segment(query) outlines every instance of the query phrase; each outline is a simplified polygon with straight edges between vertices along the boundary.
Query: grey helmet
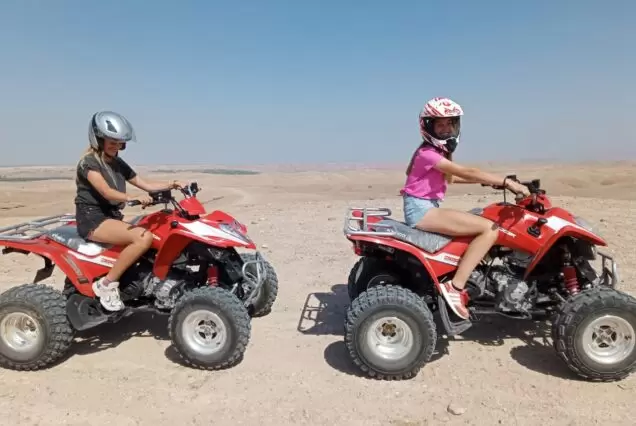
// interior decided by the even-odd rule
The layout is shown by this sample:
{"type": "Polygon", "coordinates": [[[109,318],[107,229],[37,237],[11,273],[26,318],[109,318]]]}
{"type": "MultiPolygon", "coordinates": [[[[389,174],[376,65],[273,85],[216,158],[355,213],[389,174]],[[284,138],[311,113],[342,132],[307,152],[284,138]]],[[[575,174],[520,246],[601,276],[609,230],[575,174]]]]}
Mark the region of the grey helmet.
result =
{"type": "Polygon", "coordinates": [[[122,141],[124,144],[121,149],[125,149],[125,142],[136,142],[136,137],[135,132],[130,122],[123,115],[110,111],[101,111],[94,114],[91,118],[88,131],[89,141],[92,148],[98,150],[102,150],[103,138],[106,137],[122,141]]]}

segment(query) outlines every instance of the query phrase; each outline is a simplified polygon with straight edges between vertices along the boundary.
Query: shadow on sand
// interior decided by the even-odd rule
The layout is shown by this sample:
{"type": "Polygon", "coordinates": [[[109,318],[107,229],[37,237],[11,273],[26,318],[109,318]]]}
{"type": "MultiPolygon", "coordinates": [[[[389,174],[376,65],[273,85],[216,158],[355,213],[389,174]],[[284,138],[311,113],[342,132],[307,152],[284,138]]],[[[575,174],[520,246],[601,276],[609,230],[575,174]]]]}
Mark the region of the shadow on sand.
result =
{"type": "Polygon", "coordinates": [[[81,355],[86,355],[114,348],[133,337],[152,338],[158,340],[169,340],[167,325],[168,320],[168,316],[146,312],[138,312],[115,323],[106,323],[85,331],[76,333],[75,340],[70,350],[72,356],[81,355]]]}
{"type": "MultiPolygon", "coordinates": [[[[168,326],[168,315],[146,312],[137,312],[130,316],[122,319],[116,323],[106,323],[85,331],[76,333],[75,339],[66,359],[76,356],[88,355],[102,351],[115,348],[124,342],[132,338],[151,338],[156,340],[169,341],[168,326]]],[[[186,366],[172,344],[165,349],[164,354],[168,360],[182,366],[186,366]]]]}
{"type": "MultiPolygon", "coordinates": [[[[485,317],[457,338],[486,346],[502,346],[506,340],[515,339],[524,343],[512,349],[510,355],[516,362],[532,371],[564,379],[576,379],[576,377],[558,357],[552,345],[550,334],[550,325],[542,321],[514,320],[503,317],[485,317]]],[[[337,284],[331,287],[331,292],[323,292],[309,293],[302,310],[297,329],[302,334],[319,336],[324,335],[343,336],[345,311],[349,303],[346,284],[337,284]]],[[[342,372],[362,377],[362,374],[349,359],[343,338],[328,345],[324,352],[325,361],[333,368],[342,372]]],[[[436,349],[429,363],[435,362],[444,356],[450,354],[449,349],[454,339],[446,337],[443,326],[437,314],[435,314],[438,333],[436,349]]]]}

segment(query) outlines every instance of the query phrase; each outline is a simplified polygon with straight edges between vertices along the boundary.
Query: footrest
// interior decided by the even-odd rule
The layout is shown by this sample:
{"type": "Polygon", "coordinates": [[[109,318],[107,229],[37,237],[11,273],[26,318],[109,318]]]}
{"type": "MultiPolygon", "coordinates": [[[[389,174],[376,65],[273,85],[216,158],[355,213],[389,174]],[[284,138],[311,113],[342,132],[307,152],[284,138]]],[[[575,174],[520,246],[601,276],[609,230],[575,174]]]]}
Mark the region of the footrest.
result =
{"type": "Polygon", "coordinates": [[[472,326],[472,322],[469,320],[461,320],[457,322],[451,321],[449,315],[448,310],[445,299],[440,295],[437,296],[438,307],[442,321],[448,335],[453,336],[457,335],[462,333],[472,326]]]}

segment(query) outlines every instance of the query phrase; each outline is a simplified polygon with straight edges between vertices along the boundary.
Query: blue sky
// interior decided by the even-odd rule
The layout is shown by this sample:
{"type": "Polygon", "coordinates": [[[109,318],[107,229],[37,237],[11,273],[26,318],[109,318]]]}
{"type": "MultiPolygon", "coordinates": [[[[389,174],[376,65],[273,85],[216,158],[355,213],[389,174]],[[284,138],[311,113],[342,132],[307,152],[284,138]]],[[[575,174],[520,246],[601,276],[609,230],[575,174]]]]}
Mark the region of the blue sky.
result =
{"type": "Polygon", "coordinates": [[[463,105],[466,114],[457,159],[465,161],[541,159],[575,160],[635,158],[634,130],[626,125],[636,111],[636,58],[634,54],[636,3],[624,0],[592,1],[396,1],[185,1],[4,0],[0,10],[0,90],[1,96],[0,141],[3,153],[0,164],[74,164],[87,143],[86,135],[89,118],[95,110],[108,109],[123,113],[134,123],[140,143],[129,147],[124,156],[135,164],[166,163],[226,164],[352,162],[408,162],[410,153],[419,142],[417,115],[424,102],[432,96],[449,96],[463,105]]]}

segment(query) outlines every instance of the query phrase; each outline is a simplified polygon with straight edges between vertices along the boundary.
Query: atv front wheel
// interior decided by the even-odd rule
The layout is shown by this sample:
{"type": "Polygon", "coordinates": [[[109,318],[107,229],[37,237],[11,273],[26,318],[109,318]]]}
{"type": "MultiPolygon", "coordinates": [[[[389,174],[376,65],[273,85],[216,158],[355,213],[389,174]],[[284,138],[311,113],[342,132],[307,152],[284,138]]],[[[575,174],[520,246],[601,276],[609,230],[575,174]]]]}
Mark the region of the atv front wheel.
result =
{"type": "MultiPolygon", "coordinates": [[[[274,303],[277,297],[278,289],[278,280],[277,275],[271,263],[263,259],[257,259],[255,253],[241,253],[240,255],[244,263],[245,262],[259,260],[263,261],[263,265],[266,274],[266,278],[259,290],[250,304],[248,310],[252,317],[261,317],[269,314],[274,303]]],[[[256,276],[256,265],[252,263],[247,266],[246,270],[256,276]]]]}
{"type": "Polygon", "coordinates": [[[636,369],[636,298],[612,288],[599,287],[581,292],[568,301],[562,309],[552,326],[552,334],[554,347],[561,359],[579,376],[588,380],[609,382],[623,379],[636,369]]]}
{"type": "Polygon", "coordinates": [[[39,284],[26,284],[8,290],[0,296],[0,367],[16,370],[37,370],[45,368],[53,364],[64,356],[72,343],[74,332],[67,318],[66,311],[66,299],[62,293],[48,286],[39,284]]]}
{"type": "Polygon", "coordinates": [[[425,302],[413,292],[402,287],[390,285],[369,288],[353,300],[346,313],[345,326],[345,344],[354,364],[370,377],[386,380],[398,380],[412,378],[432,356],[436,343],[437,335],[432,313],[425,302]]]}
{"type": "Polygon", "coordinates": [[[348,294],[351,301],[358,297],[361,293],[369,288],[377,285],[398,284],[399,278],[395,272],[391,271],[388,261],[372,257],[363,257],[356,262],[350,271],[348,279],[348,294]]]}
{"type": "Polygon", "coordinates": [[[241,301],[228,291],[219,287],[200,287],[188,292],[179,298],[170,315],[168,326],[169,335],[178,353],[185,363],[193,367],[211,370],[223,369],[234,365],[240,360],[245,351],[249,341],[251,329],[250,318],[248,313],[241,301]]]}

